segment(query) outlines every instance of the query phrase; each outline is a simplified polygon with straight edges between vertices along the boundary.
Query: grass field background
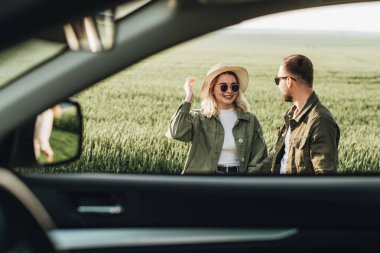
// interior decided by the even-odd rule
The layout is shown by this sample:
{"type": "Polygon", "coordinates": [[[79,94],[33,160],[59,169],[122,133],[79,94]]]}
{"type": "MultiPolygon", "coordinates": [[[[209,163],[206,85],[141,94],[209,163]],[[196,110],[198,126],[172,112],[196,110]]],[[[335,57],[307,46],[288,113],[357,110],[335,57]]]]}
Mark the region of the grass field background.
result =
{"type": "Polygon", "coordinates": [[[74,163],[57,169],[66,171],[85,172],[138,173],[180,173],[185,160],[189,144],[167,139],[164,135],[171,117],[184,97],[183,84],[186,77],[190,75],[197,77],[196,89],[197,95],[192,107],[199,108],[199,92],[202,81],[209,68],[219,62],[228,62],[243,66],[249,71],[250,79],[249,86],[245,94],[251,105],[251,110],[260,120],[269,151],[273,152],[276,136],[276,129],[282,122],[283,114],[292,104],[285,103],[273,80],[283,57],[291,54],[298,53],[308,56],[314,62],[315,74],[314,87],[321,100],[332,112],[341,129],[341,138],[339,150],[339,173],[364,172],[378,172],[380,168],[380,99],[380,35],[338,33],[271,33],[228,30],[207,35],[195,40],[177,46],[147,59],[99,83],[95,86],[75,96],[82,106],[84,117],[84,149],[81,159],[74,163]]]}

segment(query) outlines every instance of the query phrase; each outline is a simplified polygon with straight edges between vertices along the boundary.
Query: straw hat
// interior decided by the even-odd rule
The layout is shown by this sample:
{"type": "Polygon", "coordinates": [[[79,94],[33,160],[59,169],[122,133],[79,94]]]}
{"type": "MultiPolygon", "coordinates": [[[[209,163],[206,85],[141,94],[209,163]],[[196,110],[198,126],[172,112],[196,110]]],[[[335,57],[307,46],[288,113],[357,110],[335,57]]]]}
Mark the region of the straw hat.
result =
{"type": "Polygon", "coordinates": [[[219,63],[214,66],[209,70],[205,79],[204,79],[201,91],[201,97],[204,99],[208,96],[210,84],[214,79],[217,76],[222,73],[230,71],[230,72],[234,72],[237,76],[239,80],[237,80],[239,84],[240,91],[243,92],[247,89],[249,78],[247,70],[245,68],[233,65],[226,63],[219,63]]]}

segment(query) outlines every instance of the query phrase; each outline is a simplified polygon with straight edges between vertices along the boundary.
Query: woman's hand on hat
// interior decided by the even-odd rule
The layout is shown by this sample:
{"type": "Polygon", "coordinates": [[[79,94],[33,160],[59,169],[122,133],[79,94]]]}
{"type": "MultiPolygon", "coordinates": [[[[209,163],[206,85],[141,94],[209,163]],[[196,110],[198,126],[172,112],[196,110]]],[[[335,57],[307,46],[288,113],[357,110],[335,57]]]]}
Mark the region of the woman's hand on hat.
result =
{"type": "Polygon", "coordinates": [[[186,96],[185,101],[191,103],[192,100],[194,95],[193,88],[193,86],[195,82],[195,78],[193,77],[187,77],[185,82],[184,87],[186,94],[186,96]]]}

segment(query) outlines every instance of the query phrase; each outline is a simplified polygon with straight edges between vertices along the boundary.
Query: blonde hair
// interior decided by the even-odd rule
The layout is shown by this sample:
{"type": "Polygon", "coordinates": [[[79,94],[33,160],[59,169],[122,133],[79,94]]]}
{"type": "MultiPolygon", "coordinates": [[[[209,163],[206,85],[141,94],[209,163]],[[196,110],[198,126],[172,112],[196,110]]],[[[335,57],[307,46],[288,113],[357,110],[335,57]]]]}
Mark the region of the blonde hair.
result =
{"type": "MultiPolygon", "coordinates": [[[[229,72],[224,72],[215,77],[211,83],[209,89],[207,96],[202,100],[201,105],[201,113],[207,117],[208,118],[210,118],[215,115],[219,114],[216,101],[214,96],[212,93],[213,88],[216,84],[216,82],[220,75],[224,74],[228,74],[234,76],[238,83],[240,81],[239,80],[237,76],[234,72],[227,71],[229,72]]],[[[250,110],[250,106],[246,98],[240,90],[239,90],[236,98],[234,102],[233,103],[235,107],[236,108],[244,112],[249,112],[250,110]]]]}

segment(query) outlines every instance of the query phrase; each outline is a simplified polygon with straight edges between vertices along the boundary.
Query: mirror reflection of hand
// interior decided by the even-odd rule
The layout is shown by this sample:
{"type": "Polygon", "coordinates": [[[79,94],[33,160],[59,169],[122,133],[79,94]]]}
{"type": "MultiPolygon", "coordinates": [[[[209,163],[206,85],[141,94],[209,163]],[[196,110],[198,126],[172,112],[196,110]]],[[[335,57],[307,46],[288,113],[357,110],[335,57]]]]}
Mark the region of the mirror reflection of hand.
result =
{"type": "Polygon", "coordinates": [[[193,86],[195,82],[195,78],[193,77],[187,77],[185,82],[184,87],[186,95],[185,101],[191,103],[192,100],[194,95],[193,88],[193,86]]]}
{"type": "Polygon", "coordinates": [[[42,152],[45,156],[46,161],[51,163],[52,161],[53,163],[53,150],[50,148],[46,148],[40,151],[42,151],[42,152]]]}

